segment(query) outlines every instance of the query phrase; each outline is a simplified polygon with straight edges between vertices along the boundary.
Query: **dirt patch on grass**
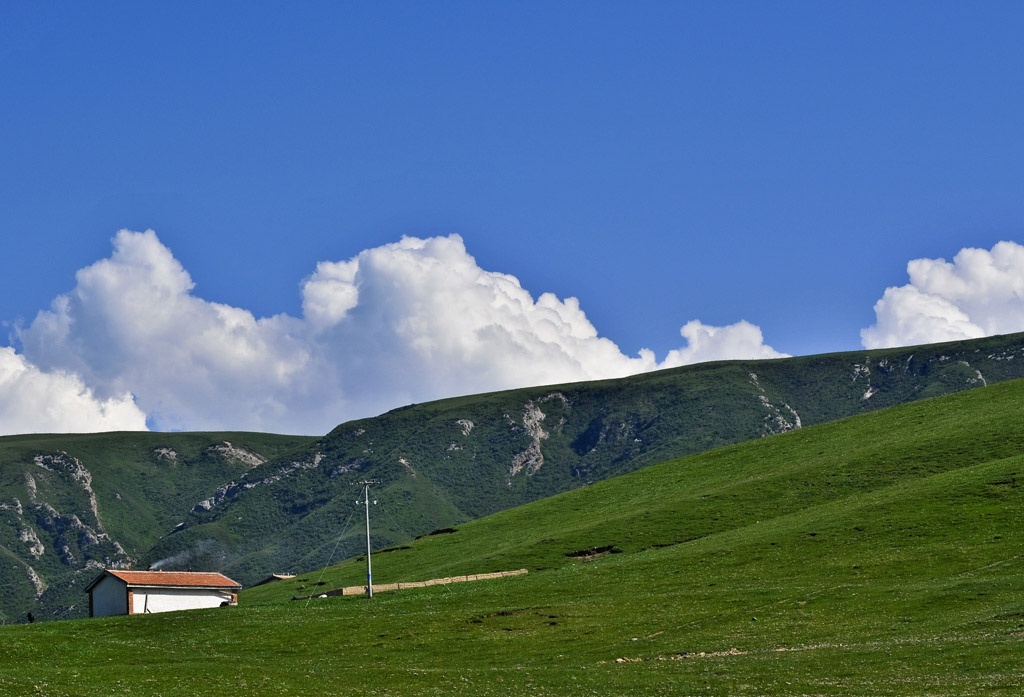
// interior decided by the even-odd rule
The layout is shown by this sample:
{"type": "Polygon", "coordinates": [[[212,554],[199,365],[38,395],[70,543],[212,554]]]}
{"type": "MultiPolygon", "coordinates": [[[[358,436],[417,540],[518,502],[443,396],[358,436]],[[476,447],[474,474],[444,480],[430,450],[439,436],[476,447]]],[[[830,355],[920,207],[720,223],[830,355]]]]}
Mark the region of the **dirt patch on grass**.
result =
{"type": "Polygon", "coordinates": [[[607,546],[596,547],[565,553],[566,557],[588,561],[592,561],[603,556],[610,554],[618,554],[623,551],[612,545],[607,546]]]}
{"type": "MultiPolygon", "coordinates": [[[[665,656],[659,656],[647,658],[641,657],[622,657],[616,658],[613,662],[618,664],[647,662],[654,661],[671,661],[704,658],[746,655],[749,652],[731,648],[723,651],[703,652],[681,652],[665,656]]],[[[598,664],[607,664],[609,661],[599,661],[598,664]]]]}

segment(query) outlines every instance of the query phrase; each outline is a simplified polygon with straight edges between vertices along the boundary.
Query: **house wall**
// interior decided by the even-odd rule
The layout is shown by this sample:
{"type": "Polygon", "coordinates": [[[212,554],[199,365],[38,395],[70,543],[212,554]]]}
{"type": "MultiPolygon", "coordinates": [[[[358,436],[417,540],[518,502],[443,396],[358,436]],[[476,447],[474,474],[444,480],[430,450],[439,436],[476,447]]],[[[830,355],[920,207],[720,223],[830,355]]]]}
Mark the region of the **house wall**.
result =
{"type": "Polygon", "coordinates": [[[92,616],[98,617],[103,616],[128,614],[127,597],[127,588],[124,582],[112,576],[107,576],[91,589],[92,601],[92,616]]]}
{"type": "Polygon", "coordinates": [[[231,591],[224,591],[204,589],[172,589],[134,588],[133,612],[137,614],[165,612],[183,610],[219,607],[224,601],[231,602],[235,599],[231,591]]]}

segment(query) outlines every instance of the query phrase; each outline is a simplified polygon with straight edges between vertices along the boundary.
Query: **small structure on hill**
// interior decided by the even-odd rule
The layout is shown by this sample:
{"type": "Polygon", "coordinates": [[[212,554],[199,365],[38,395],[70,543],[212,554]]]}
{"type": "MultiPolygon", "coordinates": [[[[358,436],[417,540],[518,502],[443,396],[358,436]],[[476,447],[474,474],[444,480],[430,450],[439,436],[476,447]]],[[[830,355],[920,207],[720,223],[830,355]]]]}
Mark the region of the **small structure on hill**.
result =
{"type": "Polygon", "coordinates": [[[294,578],[296,574],[287,574],[275,573],[262,580],[254,584],[252,587],[263,585],[265,584],[283,580],[288,580],[294,578]]]}
{"type": "Polygon", "coordinates": [[[114,615],[153,613],[217,607],[225,605],[236,605],[241,584],[219,573],[198,572],[133,571],[128,570],[106,569],[84,589],[89,595],[90,617],[114,615]]]}

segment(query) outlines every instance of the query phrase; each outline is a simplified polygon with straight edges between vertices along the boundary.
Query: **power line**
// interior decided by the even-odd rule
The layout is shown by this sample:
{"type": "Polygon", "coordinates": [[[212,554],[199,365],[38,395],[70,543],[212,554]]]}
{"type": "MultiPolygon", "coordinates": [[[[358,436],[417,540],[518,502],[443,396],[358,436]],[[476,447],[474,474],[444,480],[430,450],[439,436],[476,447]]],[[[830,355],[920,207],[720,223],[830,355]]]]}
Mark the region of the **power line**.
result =
{"type": "MultiPolygon", "coordinates": [[[[342,527],[342,532],[339,536],[334,547],[323,568],[316,584],[314,588],[319,587],[320,583],[338,548],[345,535],[348,531],[348,524],[354,514],[354,510],[350,512],[350,513],[342,527]]],[[[307,600],[305,607],[308,607],[309,603],[313,596],[310,596],[307,600]]]]}
{"type": "Polygon", "coordinates": [[[372,579],[371,550],[370,528],[369,507],[369,487],[380,483],[379,480],[365,480],[354,484],[363,487],[363,492],[365,508],[366,526],[366,544],[367,550],[366,554],[367,566],[367,598],[373,598],[372,579]]]}

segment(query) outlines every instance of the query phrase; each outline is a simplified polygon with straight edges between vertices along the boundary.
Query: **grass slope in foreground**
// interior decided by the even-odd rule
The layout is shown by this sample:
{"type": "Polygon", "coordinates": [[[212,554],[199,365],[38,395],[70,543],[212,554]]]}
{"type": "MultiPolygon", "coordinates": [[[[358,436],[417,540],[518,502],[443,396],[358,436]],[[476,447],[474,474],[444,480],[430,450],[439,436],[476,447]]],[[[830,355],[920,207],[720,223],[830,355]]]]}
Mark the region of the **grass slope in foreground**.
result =
{"type": "Polygon", "coordinates": [[[373,535],[379,546],[402,544],[413,536],[454,525],[678,457],[903,403],[1024,377],[1024,333],[961,342],[761,361],[733,361],[699,364],[612,380],[530,388],[455,398],[401,408],[373,418],[343,424],[299,452],[253,469],[215,498],[212,505],[194,508],[180,528],[164,537],[147,556],[148,562],[186,552],[206,540],[229,540],[220,570],[248,585],[275,571],[305,571],[359,553],[366,540],[357,527],[336,547],[337,530],[353,498],[353,482],[369,478],[379,480],[378,497],[389,502],[390,517],[381,514],[373,535]]]}
{"type": "MultiPolygon", "coordinates": [[[[240,608],[0,628],[0,694],[82,695],[505,694],[826,695],[1018,695],[1024,687],[1019,664],[1024,646],[1024,576],[1021,569],[1024,455],[1024,382],[1017,381],[926,401],[672,461],[489,517],[374,558],[375,579],[384,582],[527,566],[527,577],[351,598],[290,601],[291,594],[316,589],[318,573],[245,591],[240,608]]],[[[364,570],[358,559],[327,570],[323,588],[359,582],[364,570]]]]}

